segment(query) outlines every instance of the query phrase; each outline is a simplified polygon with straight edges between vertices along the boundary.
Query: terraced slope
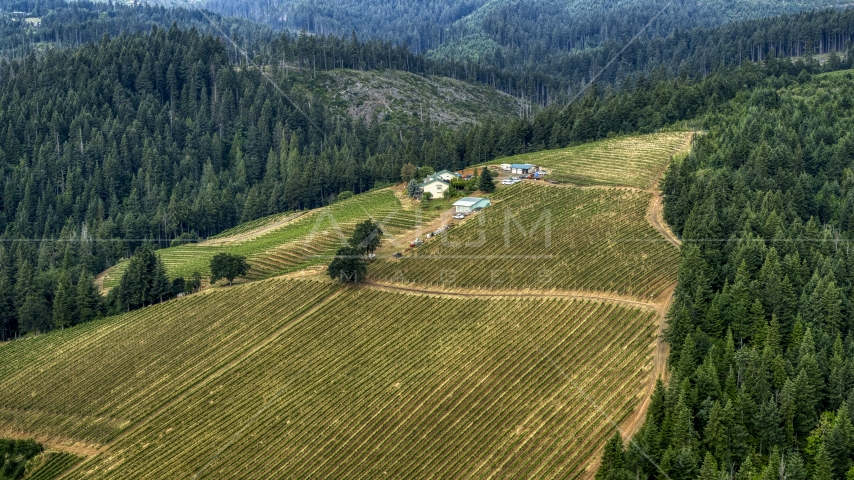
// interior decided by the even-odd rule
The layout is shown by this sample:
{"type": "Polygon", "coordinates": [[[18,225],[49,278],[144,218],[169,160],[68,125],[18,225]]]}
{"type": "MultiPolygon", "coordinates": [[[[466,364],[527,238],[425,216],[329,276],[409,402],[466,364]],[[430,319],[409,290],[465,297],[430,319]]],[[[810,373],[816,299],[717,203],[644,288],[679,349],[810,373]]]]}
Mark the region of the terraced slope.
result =
{"type": "Polygon", "coordinates": [[[546,186],[540,183],[527,182],[501,189],[493,198],[493,206],[469,218],[460,226],[452,229],[399,259],[387,258],[372,265],[368,273],[376,281],[454,290],[535,292],[552,291],[596,291],[649,300],[674,282],[678,263],[678,250],[656,231],[645,218],[653,194],[632,189],[612,188],[587,189],[546,186]]]}
{"type": "Polygon", "coordinates": [[[693,132],[676,132],[614,138],[557,150],[551,150],[519,155],[502,159],[500,163],[530,163],[545,167],[550,173],[550,178],[578,185],[594,185],[627,186],[644,189],[655,187],[653,183],[663,171],[675,153],[687,148],[693,132]]]}
{"type": "MultiPolygon", "coordinates": [[[[247,256],[252,269],[247,278],[255,280],[294,271],[306,267],[328,262],[330,257],[346,240],[355,224],[368,218],[372,218],[381,223],[386,233],[392,235],[414,227],[438,212],[416,210],[408,205],[404,206],[390,188],[356,196],[324,208],[309,211],[277,215],[239,226],[206,242],[159,250],[157,252],[163,261],[171,278],[180,277],[189,278],[195,270],[204,276],[209,276],[209,260],[218,253],[225,252],[247,256]]],[[[104,287],[111,288],[117,284],[128,262],[123,262],[110,269],[104,279],[104,287]]]]}
{"type": "Polygon", "coordinates": [[[612,423],[629,415],[648,383],[658,318],[653,308],[565,298],[526,299],[493,297],[456,298],[390,292],[368,287],[352,288],[277,278],[197,295],[85,326],[0,346],[0,365],[21,362],[1,370],[0,382],[14,387],[0,393],[0,428],[12,426],[23,432],[45,432],[74,441],[99,442],[104,451],[74,470],[68,478],[391,478],[574,477],[580,473],[612,432],[612,423]],[[86,428],[94,419],[104,419],[102,428],[86,428]]]}

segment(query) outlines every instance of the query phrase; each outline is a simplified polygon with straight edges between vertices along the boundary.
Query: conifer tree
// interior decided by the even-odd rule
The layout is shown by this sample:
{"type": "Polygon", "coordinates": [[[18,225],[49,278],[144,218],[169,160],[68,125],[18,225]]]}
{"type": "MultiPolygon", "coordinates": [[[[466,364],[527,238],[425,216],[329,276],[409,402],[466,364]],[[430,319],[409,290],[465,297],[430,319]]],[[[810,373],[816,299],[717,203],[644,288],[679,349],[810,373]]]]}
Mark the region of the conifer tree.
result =
{"type": "Polygon", "coordinates": [[[53,302],[53,323],[54,327],[60,329],[70,327],[73,322],[73,318],[72,303],[74,299],[72,288],[65,271],[62,271],[59,276],[53,302]]]}

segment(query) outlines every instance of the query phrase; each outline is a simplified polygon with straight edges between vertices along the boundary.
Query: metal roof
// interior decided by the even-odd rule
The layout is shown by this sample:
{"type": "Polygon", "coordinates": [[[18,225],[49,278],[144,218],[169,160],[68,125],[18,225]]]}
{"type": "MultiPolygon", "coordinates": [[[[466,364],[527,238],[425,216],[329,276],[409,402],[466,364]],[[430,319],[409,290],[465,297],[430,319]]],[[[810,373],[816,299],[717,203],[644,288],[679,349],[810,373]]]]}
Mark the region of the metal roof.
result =
{"type": "Polygon", "coordinates": [[[488,200],[488,199],[477,197],[464,197],[459,200],[452,205],[457,206],[473,206],[480,202],[484,200],[488,200]]]}
{"type": "Polygon", "coordinates": [[[533,168],[534,165],[532,164],[513,164],[512,163],[511,168],[530,169],[533,168]]]}
{"type": "Polygon", "coordinates": [[[424,182],[418,184],[419,187],[427,186],[429,184],[433,183],[438,182],[442,183],[446,185],[450,185],[448,183],[443,180],[439,178],[432,178],[428,177],[428,179],[424,182]]]}

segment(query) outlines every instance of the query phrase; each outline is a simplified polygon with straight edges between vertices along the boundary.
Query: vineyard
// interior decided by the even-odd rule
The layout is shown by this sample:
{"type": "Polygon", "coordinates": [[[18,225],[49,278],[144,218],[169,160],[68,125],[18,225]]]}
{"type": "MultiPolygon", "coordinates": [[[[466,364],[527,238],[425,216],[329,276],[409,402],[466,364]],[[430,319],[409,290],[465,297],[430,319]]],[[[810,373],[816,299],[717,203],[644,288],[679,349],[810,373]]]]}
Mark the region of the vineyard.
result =
{"type": "Polygon", "coordinates": [[[0,430],[21,431],[48,436],[58,435],[92,444],[103,444],[187,387],[201,380],[297,317],[331,292],[332,286],[314,282],[296,283],[279,280],[255,283],[251,289],[219,289],[206,294],[201,294],[30,339],[10,343],[0,347],[0,413],[0,430]]]}
{"type": "Polygon", "coordinates": [[[420,285],[440,289],[485,291],[508,290],[526,292],[561,291],[602,291],[642,299],[654,297],[675,281],[679,252],[644,219],[652,194],[631,189],[607,188],[584,189],[545,186],[533,183],[523,183],[499,191],[493,199],[494,205],[399,259],[385,259],[372,265],[369,274],[376,281],[420,285]]]}
{"type": "MultiPolygon", "coordinates": [[[[290,272],[310,266],[328,262],[330,257],[346,240],[355,224],[370,217],[380,222],[387,234],[392,235],[412,228],[436,213],[403,207],[390,188],[356,196],[324,208],[309,211],[303,214],[280,214],[239,226],[206,242],[158,250],[157,253],[163,261],[171,278],[180,277],[188,278],[196,271],[205,276],[209,276],[209,260],[218,253],[225,252],[247,256],[252,268],[247,277],[254,280],[290,272]],[[282,224],[274,228],[269,228],[278,222],[282,224]]],[[[123,262],[111,268],[104,281],[104,286],[109,289],[117,284],[128,262],[123,262]]]]}
{"type": "MultiPolygon", "coordinates": [[[[72,407],[88,418],[121,418],[134,425],[103,453],[72,473],[71,478],[259,478],[335,478],[514,477],[563,478],[578,475],[598,452],[613,426],[596,408],[619,422],[635,408],[639,394],[647,383],[657,321],[655,310],[612,303],[565,299],[448,298],[387,292],[365,288],[337,290],[271,341],[260,342],[261,334],[236,339],[238,328],[208,329],[223,308],[241,311],[242,328],[268,331],[293,319],[305,297],[329,294],[322,285],[274,279],[201,295],[193,306],[172,302],[103,322],[84,332],[49,334],[30,342],[38,360],[25,374],[3,377],[4,385],[18,385],[1,396],[0,405],[33,410],[61,410],[72,407]],[[202,343],[207,335],[229,345],[217,353],[202,343]],[[87,381],[72,387],[81,369],[88,369],[87,381]],[[180,317],[182,328],[157,326],[180,317]],[[161,330],[173,333],[172,343],[156,337],[161,330]],[[216,359],[215,364],[196,367],[201,358],[216,359]],[[248,352],[238,360],[227,362],[238,352],[248,352]]],[[[53,424],[50,431],[102,441],[108,439],[69,421],[53,424]]],[[[0,351],[3,362],[14,357],[5,345],[0,351]]]]}
{"type": "Polygon", "coordinates": [[[66,452],[48,451],[41,455],[40,463],[26,476],[26,480],[52,480],[59,477],[61,474],[76,464],[83,460],[83,458],[66,452]]]}
{"type": "Polygon", "coordinates": [[[674,154],[687,147],[687,143],[694,133],[688,132],[675,132],[615,138],[563,149],[524,154],[502,159],[500,163],[530,163],[544,167],[550,172],[548,178],[579,185],[596,185],[629,186],[644,189],[654,187],[653,183],[674,154]]]}

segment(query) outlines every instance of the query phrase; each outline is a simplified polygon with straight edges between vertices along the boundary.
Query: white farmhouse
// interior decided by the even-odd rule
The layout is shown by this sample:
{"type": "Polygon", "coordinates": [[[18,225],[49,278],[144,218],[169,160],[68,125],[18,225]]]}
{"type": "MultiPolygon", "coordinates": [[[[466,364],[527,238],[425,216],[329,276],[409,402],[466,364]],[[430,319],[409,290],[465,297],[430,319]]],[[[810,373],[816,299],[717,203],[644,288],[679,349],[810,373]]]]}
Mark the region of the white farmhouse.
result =
{"type": "Polygon", "coordinates": [[[430,178],[428,177],[426,181],[418,185],[423,193],[430,193],[431,198],[441,198],[446,190],[450,188],[450,184],[436,177],[430,178]]]}

